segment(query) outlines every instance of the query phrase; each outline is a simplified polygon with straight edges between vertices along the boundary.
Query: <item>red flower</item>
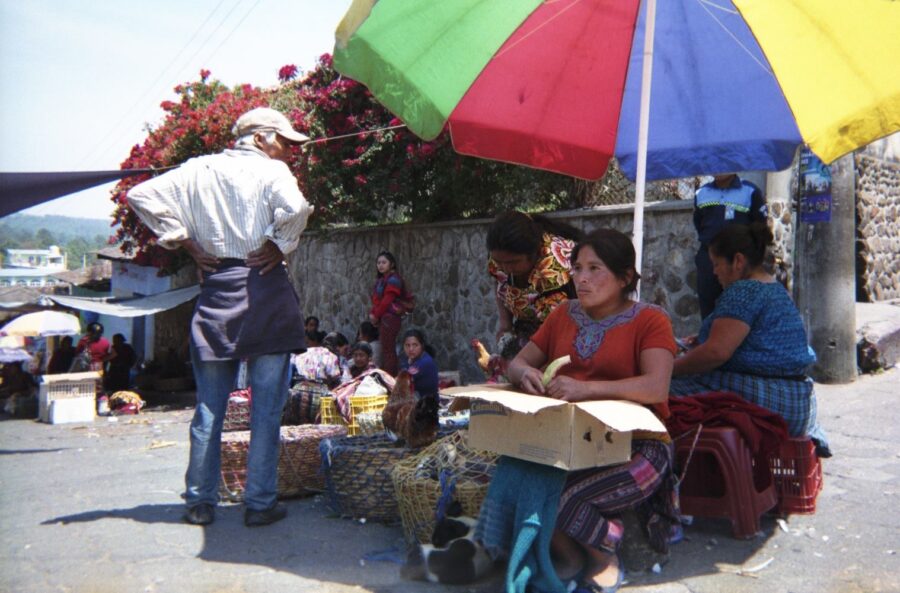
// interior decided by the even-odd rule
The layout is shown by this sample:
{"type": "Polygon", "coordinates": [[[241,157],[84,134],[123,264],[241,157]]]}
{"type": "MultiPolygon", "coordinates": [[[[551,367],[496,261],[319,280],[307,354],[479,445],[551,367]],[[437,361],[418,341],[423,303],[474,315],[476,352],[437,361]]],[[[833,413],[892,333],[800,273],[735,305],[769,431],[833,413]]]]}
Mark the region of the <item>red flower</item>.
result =
{"type": "Polygon", "coordinates": [[[279,69],[278,73],[278,77],[281,82],[287,82],[295,78],[298,72],[298,68],[294,64],[290,64],[284,66],[279,69]]]}
{"type": "Polygon", "coordinates": [[[360,174],[359,174],[354,177],[354,178],[357,184],[360,185],[364,185],[367,183],[367,179],[364,175],[360,174]]]}

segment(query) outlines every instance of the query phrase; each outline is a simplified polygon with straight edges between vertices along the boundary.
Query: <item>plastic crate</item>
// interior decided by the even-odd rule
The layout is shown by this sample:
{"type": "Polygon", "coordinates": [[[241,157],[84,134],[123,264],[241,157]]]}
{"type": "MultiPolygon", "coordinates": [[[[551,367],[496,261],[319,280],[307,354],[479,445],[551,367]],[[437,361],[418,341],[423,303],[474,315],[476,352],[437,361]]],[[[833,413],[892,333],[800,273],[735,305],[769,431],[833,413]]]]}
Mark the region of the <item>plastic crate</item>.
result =
{"type": "Polygon", "coordinates": [[[368,412],[382,412],[388,400],[388,394],[376,395],[351,396],[350,401],[351,406],[350,423],[346,423],[337,409],[333,396],[321,396],[321,424],[347,425],[348,436],[355,436],[361,433],[356,418],[358,414],[368,412]]]}
{"type": "Polygon", "coordinates": [[[778,456],[770,457],[769,464],[778,499],[777,511],[781,514],[815,514],[817,497],[823,485],[823,479],[821,463],[815,452],[815,444],[808,438],[790,439],[782,443],[778,456]]]}
{"type": "Polygon", "coordinates": [[[45,375],[41,377],[38,396],[39,416],[40,421],[56,424],[66,422],[89,422],[94,420],[96,409],[95,396],[96,386],[101,376],[96,372],[45,375]]]}

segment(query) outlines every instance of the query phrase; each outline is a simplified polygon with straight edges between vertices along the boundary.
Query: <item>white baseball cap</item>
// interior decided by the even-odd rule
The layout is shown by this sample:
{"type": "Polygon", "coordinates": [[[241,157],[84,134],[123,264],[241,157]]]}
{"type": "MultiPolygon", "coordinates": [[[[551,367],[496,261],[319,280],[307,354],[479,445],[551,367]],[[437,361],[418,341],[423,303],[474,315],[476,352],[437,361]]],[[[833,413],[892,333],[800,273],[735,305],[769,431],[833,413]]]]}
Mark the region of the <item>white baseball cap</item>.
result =
{"type": "Polygon", "coordinates": [[[273,131],[287,140],[298,143],[310,141],[307,136],[295,130],[285,115],[275,109],[267,108],[255,108],[239,117],[232,130],[233,134],[238,138],[259,132],[273,131]]]}

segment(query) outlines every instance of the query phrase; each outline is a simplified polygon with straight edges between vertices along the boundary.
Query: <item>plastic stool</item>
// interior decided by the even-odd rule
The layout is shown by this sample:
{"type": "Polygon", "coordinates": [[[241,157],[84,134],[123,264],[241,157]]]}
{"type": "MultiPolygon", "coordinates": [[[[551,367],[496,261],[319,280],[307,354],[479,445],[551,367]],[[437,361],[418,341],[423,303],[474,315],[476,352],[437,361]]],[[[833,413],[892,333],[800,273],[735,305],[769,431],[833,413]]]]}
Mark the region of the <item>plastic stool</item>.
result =
{"type": "MultiPolygon", "coordinates": [[[[777,504],[776,492],[768,467],[755,469],[749,448],[737,429],[724,427],[703,427],[680,488],[681,509],[685,514],[706,517],[723,517],[731,519],[734,537],[741,539],[752,538],[760,529],[759,517],[777,504]]],[[[690,453],[693,440],[690,436],[682,439],[676,444],[676,458],[678,466],[683,466],[690,453]]]]}
{"type": "Polygon", "coordinates": [[[789,439],[783,442],[777,455],[770,457],[769,464],[778,500],[777,511],[780,515],[797,514],[814,514],[816,509],[816,499],[823,486],[823,476],[821,463],[816,454],[815,445],[809,437],[789,439]]]}

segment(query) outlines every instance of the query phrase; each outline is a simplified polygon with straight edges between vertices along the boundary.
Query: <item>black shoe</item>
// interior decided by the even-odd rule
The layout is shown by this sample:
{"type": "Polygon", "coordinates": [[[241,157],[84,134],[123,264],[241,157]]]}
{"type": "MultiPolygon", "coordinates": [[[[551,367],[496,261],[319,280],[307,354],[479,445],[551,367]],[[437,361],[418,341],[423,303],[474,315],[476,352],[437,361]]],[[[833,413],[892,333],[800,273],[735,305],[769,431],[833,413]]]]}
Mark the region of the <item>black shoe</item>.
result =
{"type": "Polygon", "coordinates": [[[270,508],[263,510],[259,510],[245,509],[244,523],[248,527],[256,527],[269,525],[285,518],[287,514],[287,510],[284,505],[277,503],[270,508]]]}
{"type": "Polygon", "coordinates": [[[206,503],[202,503],[188,508],[183,516],[183,520],[187,523],[194,525],[199,525],[203,526],[211,524],[215,518],[215,513],[213,505],[206,503]]]}

